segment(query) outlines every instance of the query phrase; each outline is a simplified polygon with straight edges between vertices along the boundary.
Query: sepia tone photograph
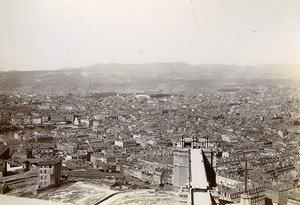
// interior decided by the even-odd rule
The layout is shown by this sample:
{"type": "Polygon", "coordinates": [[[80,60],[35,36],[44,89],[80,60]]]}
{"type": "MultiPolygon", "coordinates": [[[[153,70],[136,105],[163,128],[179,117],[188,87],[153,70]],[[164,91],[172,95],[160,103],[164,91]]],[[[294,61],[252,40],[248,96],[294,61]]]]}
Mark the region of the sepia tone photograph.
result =
{"type": "Polygon", "coordinates": [[[0,205],[220,205],[300,205],[300,0],[0,0],[0,205]]]}

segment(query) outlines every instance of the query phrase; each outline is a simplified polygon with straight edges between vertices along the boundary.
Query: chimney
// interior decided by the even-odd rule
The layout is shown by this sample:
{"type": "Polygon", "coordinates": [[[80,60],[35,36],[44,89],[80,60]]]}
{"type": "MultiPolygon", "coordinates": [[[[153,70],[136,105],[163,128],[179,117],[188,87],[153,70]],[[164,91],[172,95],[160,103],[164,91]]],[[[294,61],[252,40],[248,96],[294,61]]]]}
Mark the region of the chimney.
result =
{"type": "Polygon", "coordinates": [[[247,191],[247,185],[248,177],[247,166],[247,162],[245,158],[245,191],[244,192],[246,195],[247,191]]]}

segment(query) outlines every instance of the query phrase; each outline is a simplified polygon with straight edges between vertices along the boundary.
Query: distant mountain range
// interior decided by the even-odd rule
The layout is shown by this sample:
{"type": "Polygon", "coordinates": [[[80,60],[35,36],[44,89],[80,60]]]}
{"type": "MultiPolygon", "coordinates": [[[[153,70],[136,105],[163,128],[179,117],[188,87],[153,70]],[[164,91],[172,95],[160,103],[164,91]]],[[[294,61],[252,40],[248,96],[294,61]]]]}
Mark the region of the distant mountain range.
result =
{"type": "Polygon", "coordinates": [[[77,68],[63,68],[58,70],[22,71],[16,71],[0,72],[0,92],[25,92],[29,93],[36,92],[61,92],[65,93],[74,92],[134,92],[143,91],[182,92],[186,92],[206,89],[220,86],[222,82],[241,81],[239,82],[247,81],[276,80],[281,79],[300,80],[300,64],[290,65],[270,65],[245,66],[212,64],[202,65],[192,65],[176,62],[173,63],[132,64],[99,64],[77,68]]]}

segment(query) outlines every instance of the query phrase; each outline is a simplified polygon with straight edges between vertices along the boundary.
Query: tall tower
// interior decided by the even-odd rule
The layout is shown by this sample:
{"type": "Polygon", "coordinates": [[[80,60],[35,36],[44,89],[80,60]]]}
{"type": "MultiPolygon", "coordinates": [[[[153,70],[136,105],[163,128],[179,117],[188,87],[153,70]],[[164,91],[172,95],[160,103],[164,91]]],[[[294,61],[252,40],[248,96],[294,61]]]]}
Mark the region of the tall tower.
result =
{"type": "Polygon", "coordinates": [[[173,159],[173,184],[174,188],[176,191],[180,190],[180,188],[189,186],[189,149],[187,148],[178,148],[180,149],[175,149],[173,153],[174,158],[173,159]]]}

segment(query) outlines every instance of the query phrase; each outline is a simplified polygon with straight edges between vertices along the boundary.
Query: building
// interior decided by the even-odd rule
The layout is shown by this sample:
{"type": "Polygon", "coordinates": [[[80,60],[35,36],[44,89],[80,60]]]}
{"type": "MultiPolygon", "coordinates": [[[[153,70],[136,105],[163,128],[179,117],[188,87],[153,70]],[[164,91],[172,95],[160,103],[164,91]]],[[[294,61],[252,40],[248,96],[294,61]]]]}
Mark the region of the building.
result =
{"type": "Polygon", "coordinates": [[[263,185],[257,184],[249,184],[247,190],[244,190],[245,188],[243,184],[237,184],[235,188],[231,188],[224,186],[219,186],[220,198],[220,200],[225,201],[229,203],[233,203],[242,205],[246,204],[259,205],[264,205],[265,203],[265,190],[263,185]]]}
{"type": "Polygon", "coordinates": [[[176,148],[173,153],[173,185],[174,191],[178,191],[180,198],[180,202],[186,203],[187,202],[193,205],[196,204],[217,204],[218,198],[218,194],[216,180],[216,156],[212,149],[207,148],[208,140],[205,140],[206,148],[202,148],[197,139],[193,139],[187,140],[183,138],[182,139],[181,143],[177,143],[177,147],[181,145],[181,148],[176,148]]]}
{"type": "Polygon", "coordinates": [[[204,161],[203,162],[206,170],[208,174],[207,178],[211,186],[216,186],[216,177],[215,173],[216,169],[216,157],[215,153],[212,149],[208,148],[208,138],[204,139],[204,144],[200,143],[199,139],[185,138],[182,137],[181,142],[177,143],[176,148],[173,153],[173,185],[175,190],[181,187],[184,187],[190,183],[188,177],[181,177],[184,176],[189,176],[190,162],[190,151],[194,149],[198,149],[201,147],[201,153],[202,151],[204,161]],[[202,146],[206,146],[204,148],[202,146]]]}
{"type": "Polygon", "coordinates": [[[150,97],[150,95],[144,94],[137,94],[135,97],[138,99],[142,99],[143,100],[151,98],[150,97]]]}
{"type": "Polygon", "coordinates": [[[110,171],[116,171],[116,165],[117,165],[116,161],[116,157],[114,156],[106,156],[102,153],[93,153],[95,154],[91,154],[90,158],[90,162],[91,162],[94,169],[100,169],[110,171]]]}
{"type": "Polygon", "coordinates": [[[60,184],[61,176],[61,167],[62,165],[60,160],[51,160],[47,161],[41,161],[38,166],[39,167],[38,180],[39,187],[55,186],[60,184]]]}
{"type": "Polygon", "coordinates": [[[240,201],[239,205],[265,205],[265,200],[264,195],[260,195],[259,193],[257,194],[249,194],[245,193],[241,195],[240,201]]]}
{"type": "Polygon", "coordinates": [[[10,155],[9,146],[1,144],[0,145],[0,176],[4,175],[5,177],[7,170],[7,161],[10,157],[10,155]]]}
{"type": "Polygon", "coordinates": [[[208,138],[194,138],[186,137],[182,137],[180,141],[176,143],[176,145],[175,146],[179,148],[199,148],[208,147],[209,145],[208,138]]]}
{"type": "Polygon", "coordinates": [[[137,144],[135,140],[126,140],[128,141],[123,141],[123,149],[129,150],[134,149],[136,148],[137,144]]]}
{"type": "Polygon", "coordinates": [[[114,141],[114,145],[115,145],[127,150],[135,149],[137,145],[137,144],[136,140],[132,139],[128,139],[130,140],[122,141],[114,141]]]}
{"type": "Polygon", "coordinates": [[[180,149],[175,149],[173,153],[173,184],[174,190],[179,190],[183,187],[187,187],[189,183],[189,149],[183,148],[182,149],[178,148],[180,149]],[[182,177],[182,176],[186,176],[187,177],[182,177]]]}
{"type": "Polygon", "coordinates": [[[224,141],[232,143],[238,143],[239,141],[238,142],[238,137],[234,135],[225,134],[221,136],[223,141],[224,141]]]}
{"type": "Polygon", "coordinates": [[[41,124],[42,124],[42,118],[40,117],[36,118],[32,118],[32,124],[36,125],[41,124]]]}
{"type": "Polygon", "coordinates": [[[287,205],[300,205],[300,195],[299,191],[297,194],[296,192],[292,194],[288,197],[287,205]]]}
{"type": "Polygon", "coordinates": [[[90,162],[92,163],[94,169],[96,169],[101,168],[101,164],[106,164],[106,156],[105,158],[104,154],[103,154],[93,153],[95,154],[91,154],[90,158],[90,162]]]}
{"type": "Polygon", "coordinates": [[[295,134],[298,135],[300,134],[300,125],[295,125],[293,126],[288,128],[287,131],[289,133],[295,134]]]}
{"type": "Polygon", "coordinates": [[[217,173],[216,180],[218,185],[230,188],[234,188],[238,187],[239,184],[243,184],[244,180],[242,177],[234,176],[236,175],[231,175],[231,176],[226,174],[220,173],[218,175],[217,173]]]}
{"type": "Polygon", "coordinates": [[[292,183],[287,183],[283,184],[280,184],[267,186],[265,187],[266,199],[267,204],[276,204],[280,205],[283,204],[287,204],[288,198],[290,194],[294,193],[295,189],[295,185],[292,183]]]}

